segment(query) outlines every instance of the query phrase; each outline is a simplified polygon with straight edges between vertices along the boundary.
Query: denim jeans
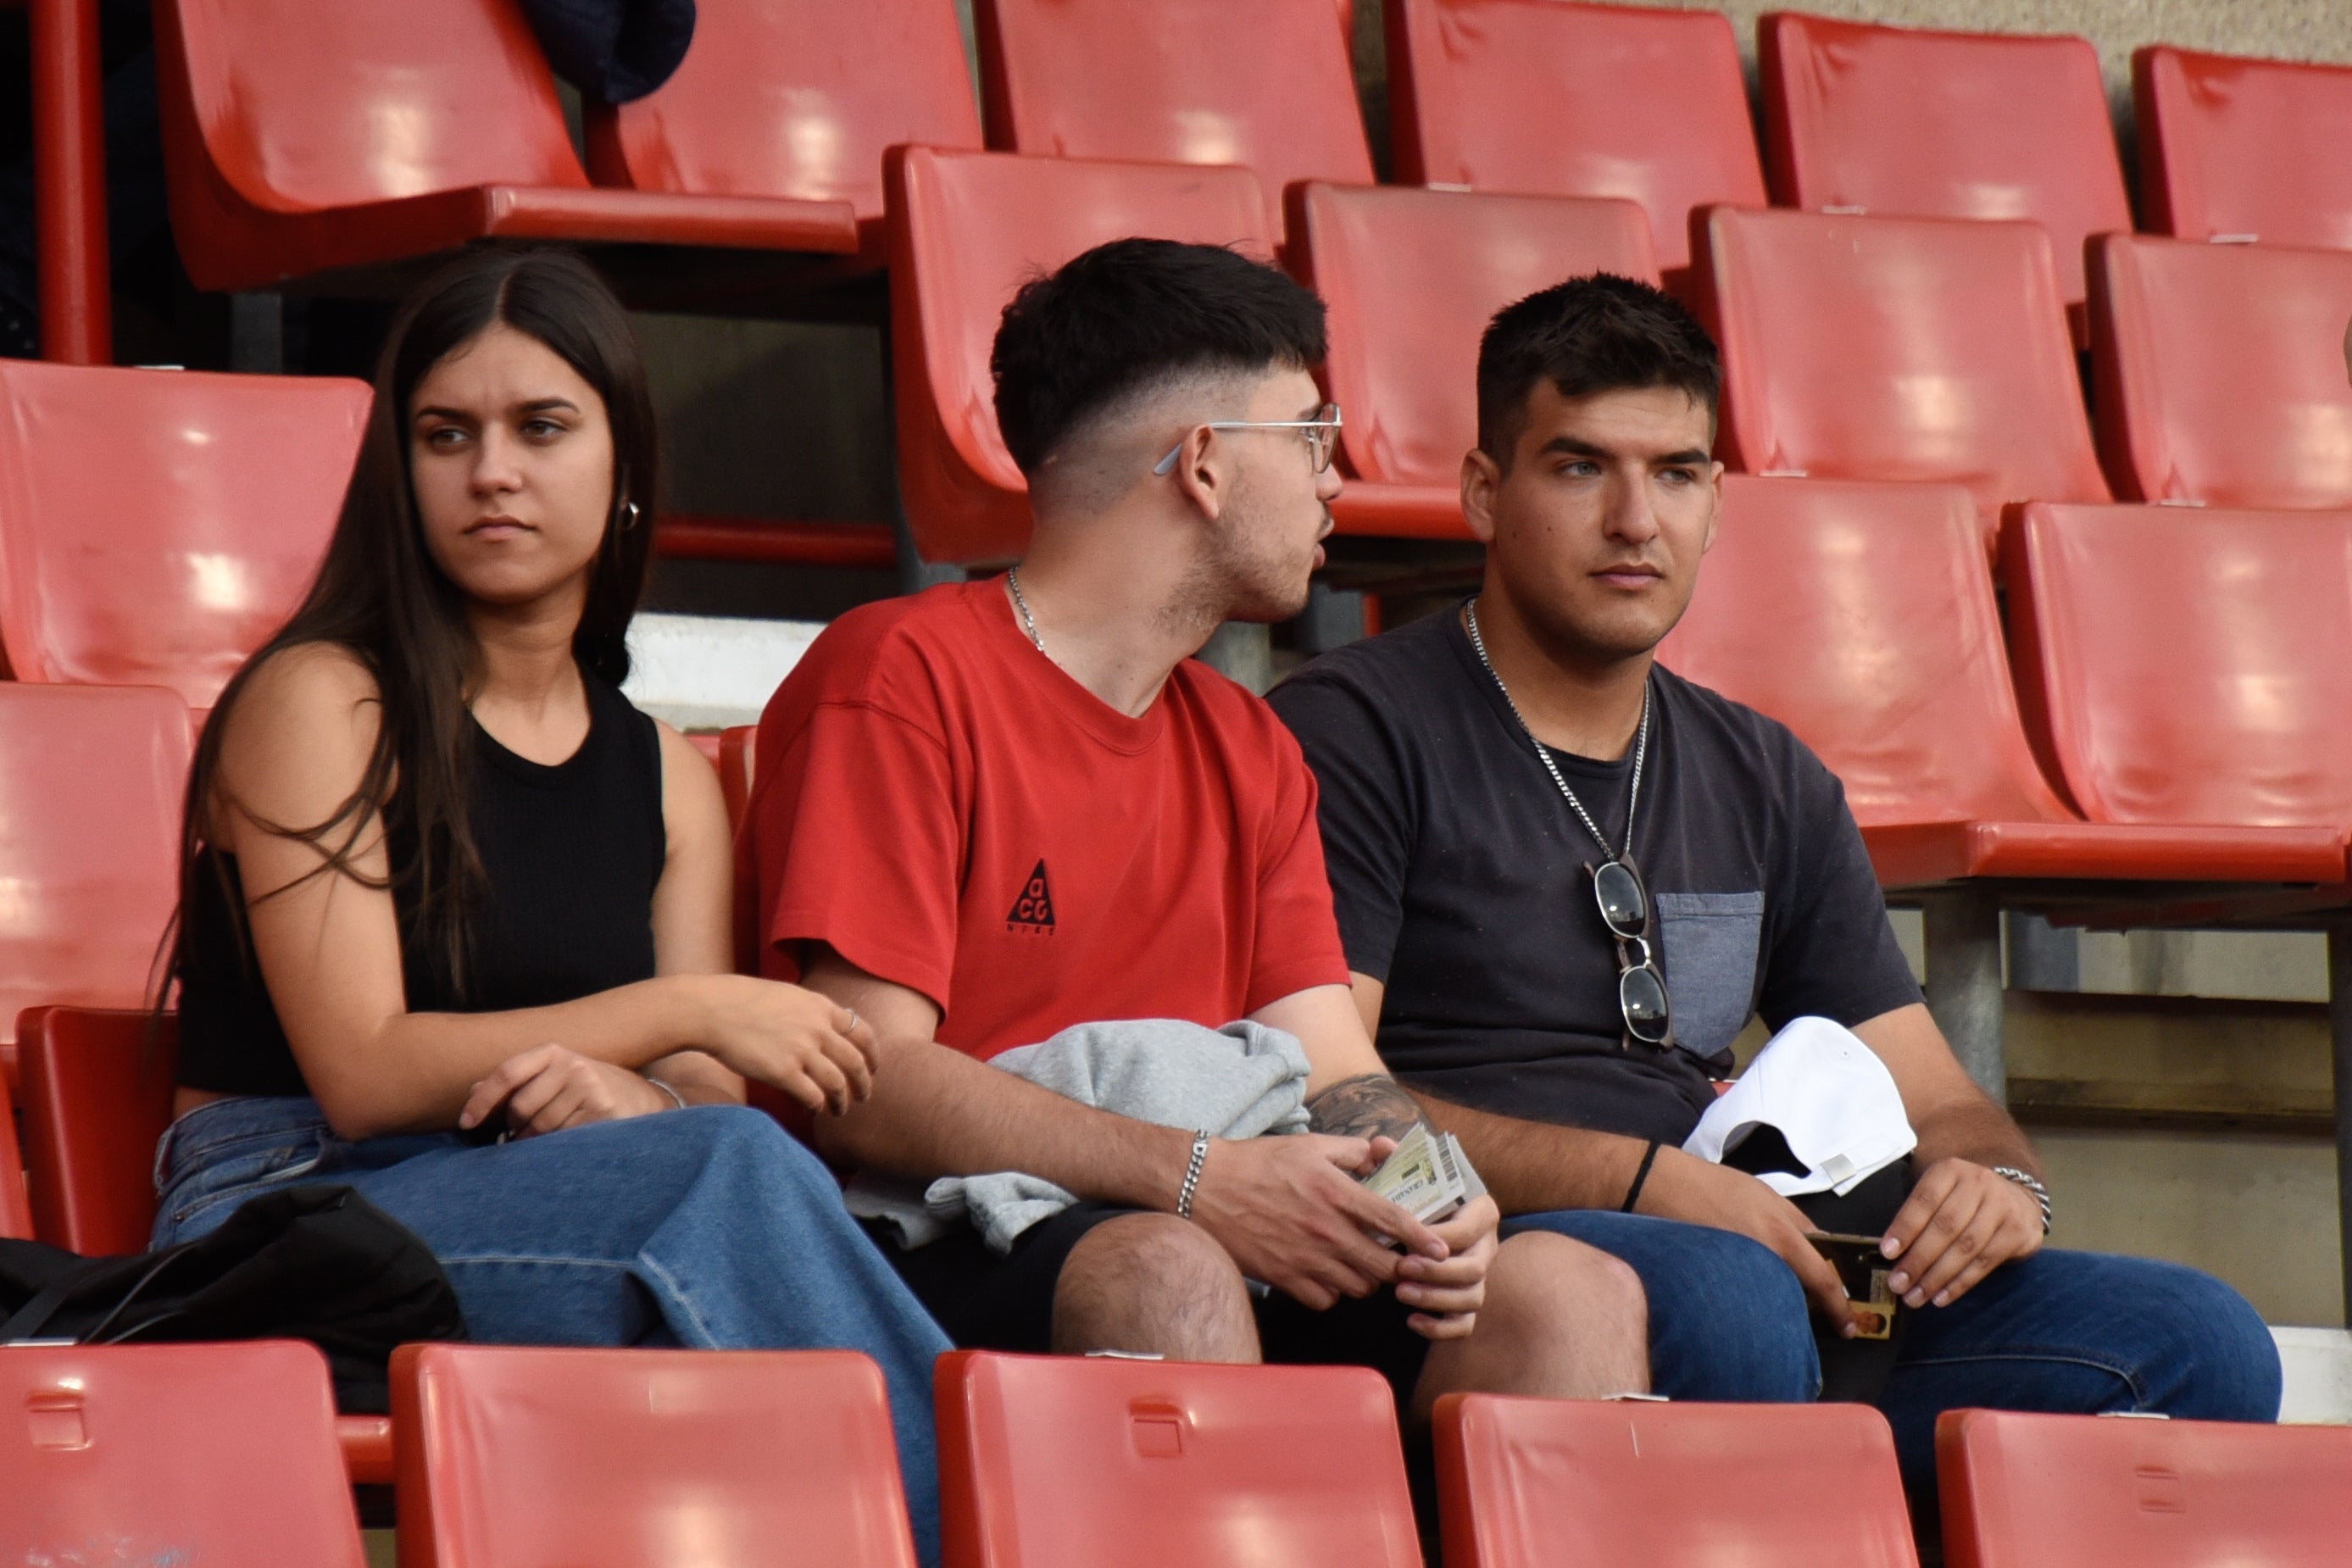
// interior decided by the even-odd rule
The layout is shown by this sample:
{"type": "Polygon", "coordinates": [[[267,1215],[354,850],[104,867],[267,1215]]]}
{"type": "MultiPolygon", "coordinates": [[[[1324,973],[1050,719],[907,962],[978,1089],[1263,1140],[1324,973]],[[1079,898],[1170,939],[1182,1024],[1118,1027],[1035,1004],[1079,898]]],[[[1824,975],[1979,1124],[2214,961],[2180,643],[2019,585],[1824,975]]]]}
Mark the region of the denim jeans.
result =
{"type": "Polygon", "coordinates": [[[347,1184],[419,1235],[446,1268],[475,1339],[485,1342],[616,1346],[655,1344],[718,1348],[846,1348],[871,1355],[885,1373],[919,1554],[926,1564],[939,1561],[937,1466],[931,1391],[933,1361],[950,1343],[844,1209],[837,1185],[820,1162],[761,1111],[707,1106],[594,1125],[501,1144],[478,1144],[445,1132],[348,1142],[333,1134],[315,1101],[300,1098],[243,1098],[208,1103],[176,1121],[157,1149],[157,1247],[214,1229],[245,1199],[305,1181],[347,1184]]]}
{"type": "MultiPolygon", "coordinates": [[[[2180,1266],[2141,1258],[2047,1249],[1995,1270],[1950,1306],[1916,1310],[1905,1331],[1895,1370],[1876,1405],[1891,1424],[1906,1489],[1917,1508],[1932,1509],[1936,1492],[1933,1426],[1942,1410],[1970,1406],[2052,1413],[2155,1412],[2192,1419],[2272,1421],[2280,1408],[2281,1370],[2274,1342],[2249,1302],[2219,1279],[2180,1266]]],[[[1808,1402],[1819,1394],[1821,1374],[1805,1296],[1793,1272],[1768,1247],[1736,1233],[1654,1217],[1602,1211],[1564,1211],[1512,1217],[1504,1233],[1544,1228],[1618,1256],[1641,1277],[1648,1300],[1653,1391],[1678,1400],[1808,1402]]]]}

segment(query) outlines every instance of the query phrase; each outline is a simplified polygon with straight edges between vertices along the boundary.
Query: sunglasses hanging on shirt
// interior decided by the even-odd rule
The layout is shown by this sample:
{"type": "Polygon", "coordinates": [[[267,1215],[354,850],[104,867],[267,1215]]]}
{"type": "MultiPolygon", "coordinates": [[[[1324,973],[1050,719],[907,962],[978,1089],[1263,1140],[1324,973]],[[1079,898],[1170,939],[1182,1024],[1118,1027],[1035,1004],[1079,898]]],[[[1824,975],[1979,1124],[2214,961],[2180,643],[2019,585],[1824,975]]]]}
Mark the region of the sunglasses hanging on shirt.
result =
{"type": "Polygon", "coordinates": [[[1651,715],[1650,690],[1645,682],[1641,720],[1636,738],[1626,819],[1626,848],[1623,854],[1612,849],[1543,744],[1534,735],[1488,656],[1478,626],[1475,598],[1464,610],[1465,628],[1475,653],[1552,780],[1606,858],[1599,865],[1586,864],[1601,916],[1615,944],[1619,971],[1618,994],[1627,1048],[1634,1040],[1661,1050],[1675,1045],[1664,975],[1656,960],[1653,904],[1631,853],[1651,715]]]}

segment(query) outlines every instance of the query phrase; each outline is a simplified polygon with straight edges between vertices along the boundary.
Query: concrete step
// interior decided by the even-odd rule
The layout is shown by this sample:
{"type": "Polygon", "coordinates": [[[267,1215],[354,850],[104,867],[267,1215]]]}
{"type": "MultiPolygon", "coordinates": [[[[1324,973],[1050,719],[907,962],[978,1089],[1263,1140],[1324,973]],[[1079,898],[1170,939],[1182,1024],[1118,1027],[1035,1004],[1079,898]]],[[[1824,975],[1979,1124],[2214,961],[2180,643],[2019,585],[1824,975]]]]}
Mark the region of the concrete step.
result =
{"type": "Polygon", "coordinates": [[[641,611],[627,633],[634,668],[624,690],[639,708],[683,730],[713,730],[756,722],[771,695],[824,626],[819,623],[641,611]]]}

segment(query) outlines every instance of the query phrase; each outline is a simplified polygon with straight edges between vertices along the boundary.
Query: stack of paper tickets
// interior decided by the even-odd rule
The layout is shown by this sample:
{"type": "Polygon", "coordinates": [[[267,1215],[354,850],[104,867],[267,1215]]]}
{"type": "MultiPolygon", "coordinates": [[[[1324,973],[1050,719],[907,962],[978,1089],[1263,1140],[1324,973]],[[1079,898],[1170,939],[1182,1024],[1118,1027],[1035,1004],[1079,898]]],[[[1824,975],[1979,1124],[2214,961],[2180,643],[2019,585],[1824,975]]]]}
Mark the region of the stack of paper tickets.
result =
{"type": "Polygon", "coordinates": [[[1361,1180],[1377,1195],[1390,1199],[1424,1224],[1444,1220],[1486,1191],[1453,1134],[1433,1131],[1425,1124],[1417,1125],[1377,1171],[1361,1180]]]}

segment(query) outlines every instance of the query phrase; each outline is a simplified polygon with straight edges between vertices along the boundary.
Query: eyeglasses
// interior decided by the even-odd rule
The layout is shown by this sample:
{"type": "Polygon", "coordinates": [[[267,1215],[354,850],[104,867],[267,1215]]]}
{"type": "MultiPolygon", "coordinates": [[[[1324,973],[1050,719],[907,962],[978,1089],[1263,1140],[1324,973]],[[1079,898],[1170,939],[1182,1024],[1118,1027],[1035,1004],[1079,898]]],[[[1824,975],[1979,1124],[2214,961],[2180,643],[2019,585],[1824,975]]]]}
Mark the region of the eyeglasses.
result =
{"type": "Polygon", "coordinates": [[[1619,997],[1626,1036],[1662,1050],[1675,1044],[1664,976],[1654,957],[1653,941],[1654,923],[1652,907],[1637,868],[1628,855],[1584,868],[1591,877],[1600,914],[1613,938],[1620,967],[1619,997]]]}
{"type": "MultiPolygon", "coordinates": [[[[1192,428],[1223,431],[1258,430],[1296,430],[1302,434],[1309,449],[1313,472],[1318,476],[1329,469],[1335,458],[1337,438],[1342,425],[1340,409],[1336,403],[1325,403],[1314,419],[1298,421],[1210,421],[1192,428]]],[[[1153,467],[1154,475],[1164,477],[1172,472],[1184,447],[1181,440],[1153,467]]]]}

